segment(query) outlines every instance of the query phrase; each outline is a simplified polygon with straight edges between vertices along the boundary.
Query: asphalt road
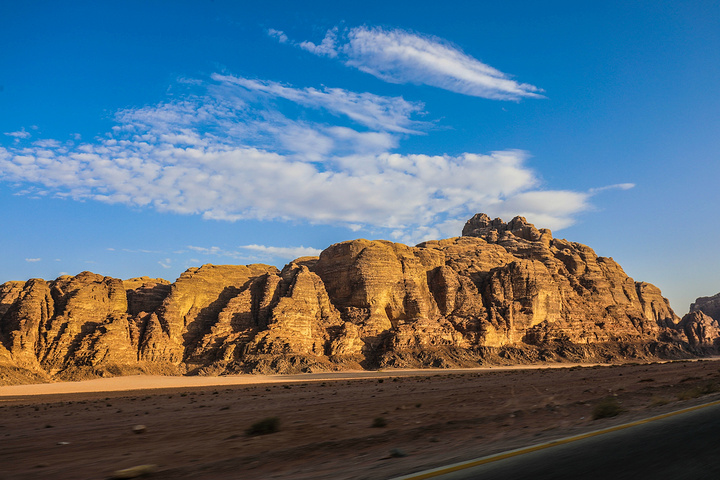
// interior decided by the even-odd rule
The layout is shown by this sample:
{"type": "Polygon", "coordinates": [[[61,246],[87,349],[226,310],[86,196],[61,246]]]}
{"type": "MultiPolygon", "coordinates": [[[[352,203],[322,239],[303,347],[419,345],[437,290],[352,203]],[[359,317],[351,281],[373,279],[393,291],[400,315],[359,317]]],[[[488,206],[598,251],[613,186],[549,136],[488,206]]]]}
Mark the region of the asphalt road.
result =
{"type": "Polygon", "coordinates": [[[486,463],[482,465],[445,474],[428,476],[414,475],[402,478],[413,479],[429,478],[440,480],[488,480],[551,479],[555,480],[572,479],[651,479],[655,480],[702,479],[720,479],[720,404],[707,407],[610,432],[486,463]]]}

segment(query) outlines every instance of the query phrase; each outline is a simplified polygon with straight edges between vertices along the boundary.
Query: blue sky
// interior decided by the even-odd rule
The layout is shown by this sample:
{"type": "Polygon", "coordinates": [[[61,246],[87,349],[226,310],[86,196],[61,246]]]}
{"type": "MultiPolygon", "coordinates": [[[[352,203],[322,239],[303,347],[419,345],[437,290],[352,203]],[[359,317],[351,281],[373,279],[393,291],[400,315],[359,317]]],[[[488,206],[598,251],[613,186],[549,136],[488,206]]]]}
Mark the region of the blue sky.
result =
{"type": "Polygon", "coordinates": [[[518,214],[562,237],[590,245],[601,255],[614,257],[633,278],[657,284],[681,316],[695,298],[720,292],[718,197],[720,130],[720,3],[712,1],[676,2],[310,2],[53,2],[4,2],[0,12],[0,189],[3,234],[0,238],[0,281],[40,277],[49,279],[86,270],[121,278],[148,275],[174,280],[186,268],[207,263],[268,263],[280,266],[297,256],[314,254],[333,243],[354,238],[383,238],[406,243],[458,235],[466,219],[479,211],[508,220],[518,214]]]}

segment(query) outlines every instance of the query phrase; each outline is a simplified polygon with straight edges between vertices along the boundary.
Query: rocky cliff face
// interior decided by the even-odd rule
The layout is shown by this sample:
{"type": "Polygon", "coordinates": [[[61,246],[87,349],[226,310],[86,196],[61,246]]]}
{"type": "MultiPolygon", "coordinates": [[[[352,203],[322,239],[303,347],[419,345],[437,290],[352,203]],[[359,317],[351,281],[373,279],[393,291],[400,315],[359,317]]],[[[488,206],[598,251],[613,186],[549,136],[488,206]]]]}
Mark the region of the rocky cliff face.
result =
{"type": "Polygon", "coordinates": [[[714,349],[720,331],[717,321],[700,313],[681,322],[655,286],[631,280],[611,258],[598,257],[590,247],[555,238],[548,229],[539,230],[519,216],[508,223],[479,214],[467,222],[462,237],[426,242],[415,247],[384,241],[355,240],[330,246],[317,257],[296,259],[280,271],[268,265],[230,266],[206,265],[186,271],[175,283],[144,277],[123,281],[86,272],[49,281],[8,282],[0,286],[0,364],[6,382],[53,376],[63,378],[145,372],[217,374],[227,372],[287,372],[385,366],[469,366],[484,362],[521,362],[563,359],[605,361],[619,357],[680,356],[714,349]]]}
{"type": "Polygon", "coordinates": [[[713,296],[697,298],[695,302],[690,305],[690,313],[699,311],[712,318],[720,322],[720,293],[713,296]]]}
{"type": "Polygon", "coordinates": [[[709,297],[699,297],[690,307],[690,311],[687,315],[683,317],[679,325],[687,337],[690,344],[698,348],[703,349],[715,354],[720,346],[720,294],[709,297]]]}

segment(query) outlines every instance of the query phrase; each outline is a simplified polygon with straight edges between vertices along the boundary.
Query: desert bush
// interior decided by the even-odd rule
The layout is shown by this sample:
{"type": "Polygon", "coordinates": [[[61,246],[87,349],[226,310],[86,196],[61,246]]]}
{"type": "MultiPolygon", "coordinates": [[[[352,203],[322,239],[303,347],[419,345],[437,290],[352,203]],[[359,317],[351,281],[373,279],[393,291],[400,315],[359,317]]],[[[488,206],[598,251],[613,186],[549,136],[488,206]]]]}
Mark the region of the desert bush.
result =
{"type": "Polygon", "coordinates": [[[720,391],[720,387],[715,383],[711,382],[706,383],[684,391],[678,394],[678,400],[687,400],[697,398],[701,396],[720,391]]]}
{"type": "Polygon", "coordinates": [[[376,428],[382,428],[387,426],[387,422],[385,418],[383,417],[378,417],[373,420],[371,427],[376,428]]]}
{"type": "Polygon", "coordinates": [[[257,422],[252,425],[246,430],[246,434],[251,436],[258,435],[263,435],[275,433],[279,431],[280,423],[279,418],[275,417],[268,417],[257,422]]]}
{"type": "Polygon", "coordinates": [[[613,417],[618,415],[624,411],[620,405],[615,397],[607,397],[602,400],[594,407],[592,416],[593,420],[604,418],[613,417]]]}
{"type": "Polygon", "coordinates": [[[654,396],[652,398],[649,406],[652,407],[662,406],[667,404],[670,403],[670,400],[664,397],[654,396]]]}

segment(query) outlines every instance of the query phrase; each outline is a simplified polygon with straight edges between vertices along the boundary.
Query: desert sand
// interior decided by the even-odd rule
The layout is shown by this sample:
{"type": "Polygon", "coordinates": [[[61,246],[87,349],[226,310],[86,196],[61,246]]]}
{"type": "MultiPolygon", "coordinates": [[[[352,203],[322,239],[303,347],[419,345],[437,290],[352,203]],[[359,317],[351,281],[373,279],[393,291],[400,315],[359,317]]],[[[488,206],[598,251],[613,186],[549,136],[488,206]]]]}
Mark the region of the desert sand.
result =
{"type": "Polygon", "coordinates": [[[124,377],[76,382],[0,387],[0,479],[62,478],[67,479],[111,478],[117,470],[150,463],[156,468],[149,478],[168,479],[268,478],[307,479],[382,479],[602,428],[720,398],[720,372],[716,360],[688,362],[583,366],[551,365],[454,370],[411,370],[275,376],[181,377],[124,377]],[[593,420],[594,407],[609,397],[616,399],[624,411],[618,416],[593,420]],[[279,431],[264,435],[249,435],[245,432],[256,422],[273,416],[279,420],[279,431]],[[136,425],[145,425],[140,434],[133,431],[136,425]]]}
{"type": "Polygon", "coordinates": [[[599,364],[584,365],[580,364],[566,363],[562,364],[501,366],[455,369],[394,369],[382,371],[351,370],[338,372],[316,373],[289,375],[235,375],[213,376],[182,376],[136,375],[118,377],[100,378],[78,381],[0,386],[0,397],[101,392],[109,392],[177,388],[201,387],[231,385],[248,385],[274,383],[307,382],[330,380],[346,380],[364,378],[381,378],[399,376],[420,376],[459,373],[469,373],[474,371],[555,368],[567,368],[575,366],[594,366],[599,364]]]}

